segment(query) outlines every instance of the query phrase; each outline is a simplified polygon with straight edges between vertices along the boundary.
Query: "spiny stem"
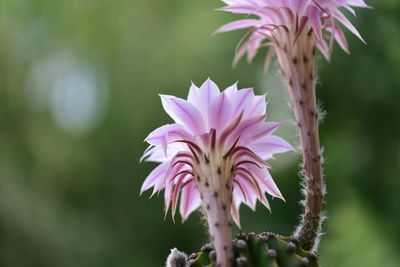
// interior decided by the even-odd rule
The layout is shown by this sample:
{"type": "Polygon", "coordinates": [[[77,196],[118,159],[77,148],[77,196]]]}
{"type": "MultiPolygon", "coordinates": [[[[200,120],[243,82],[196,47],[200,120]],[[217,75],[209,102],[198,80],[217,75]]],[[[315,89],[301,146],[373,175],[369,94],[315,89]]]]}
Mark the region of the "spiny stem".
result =
{"type": "Polygon", "coordinates": [[[216,188],[211,184],[211,185],[205,188],[203,192],[203,201],[202,208],[207,220],[208,225],[211,238],[214,245],[217,256],[217,266],[222,267],[230,267],[233,265],[233,261],[232,234],[230,217],[231,191],[226,187],[221,185],[216,188]]]}
{"type": "Polygon", "coordinates": [[[313,47],[311,37],[303,33],[291,52],[279,52],[278,59],[282,68],[282,72],[286,84],[289,90],[290,102],[294,112],[300,136],[303,157],[305,177],[305,189],[304,212],[302,219],[295,233],[295,237],[299,240],[301,246],[308,251],[316,249],[318,237],[320,233],[321,223],[321,216],[324,193],[324,189],[321,154],[319,139],[317,102],[316,104],[314,58],[315,48],[313,47]]]}

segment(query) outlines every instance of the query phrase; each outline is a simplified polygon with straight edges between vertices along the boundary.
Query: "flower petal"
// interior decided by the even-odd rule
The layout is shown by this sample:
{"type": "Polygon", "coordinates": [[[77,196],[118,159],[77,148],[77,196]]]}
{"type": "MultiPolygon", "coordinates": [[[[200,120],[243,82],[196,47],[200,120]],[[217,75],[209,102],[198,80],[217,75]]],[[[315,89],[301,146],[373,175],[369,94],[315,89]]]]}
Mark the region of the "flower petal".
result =
{"type": "Polygon", "coordinates": [[[332,10],[332,12],[335,18],[340,22],[351,32],[356,36],[364,43],[366,43],[364,39],[362,38],[360,34],[357,30],[347,18],[338,10],[332,10]]]}
{"type": "Polygon", "coordinates": [[[279,199],[285,200],[277,186],[274,181],[267,168],[262,168],[262,169],[255,167],[250,166],[252,172],[257,179],[260,183],[261,187],[269,194],[274,197],[281,198],[279,199]]]}
{"type": "Polygon", "coordinates": [[[196,107],[200,112],[203,116],[206,128],[207,126],[208,128],[208,114],[209,106],[215,97],[217,97],[220,93],[218,86],[209,78],[200,86],[202,87],[198,88],[196,86],[192,85],[188,98],[188,101],[196,107]]]}
{"type": "Polygon", "coordinates": [[[197,186],[195,182],[191,182],[185,186],[182,190],[180,202],[180,213],[182,217],[182,222],[183,222],[187,219],[190,214],[200,206],[201,202],[200,194],[197,188],[197,186]]]}
{"type": "Polygon", "coordinates": [[[252,103],[254,96],[253,88],[248,88],[244,89],[238,90],[236,92],[234,91],[230,92],[228,95],[232,104],[232,110],[233,114],[238,114],[245,109],[245,107],[251,103],[252,103]]]}
{"type": "Polygon", "coordinates": [[[241,20],[238,20],[227,24],[221,27],[214,32],[217,33],[218,33],[230,31],[251,27],[257,27],[262,26],[262,22],[258,20],[254,19],[245,19],[241,20]]]}
{"type": "Polygon", "coordinates": [[[231,215],[233,220],[238,227],[241,228],[240,222],[240,218],[239,209],[241,203],[239,195],[241,195],[235,187],[232,194],[233,194],[231,208],[231,215]]]}
{"type": "Polygon", "coordinates": [[[209,127],[217,130],[217,133],[221,133],[227,124],[230,120],[232,115],[232,104],[230,103],[230,99],[227,97],[225,93],[221,93],[220,95],[213,100],[209,108],[209,127]]]}
{"type": "Polygon", "coordinates": [[[254,96],[252,105],[249,106],[249,108],[246,108],[244,113],[245,117],[253,117],[262,115],[266,114],[266,94],[259,96],[254,96]]]}
{"type": "Polygon", "coordinates": [[[171,162],[167,161],[159,165],[148,175],[141,188],[140,193],[141,194],[145,191],[154,186],[160,179],[164,179],[164,175],[170,163],[171,162]]]}
{"type": "Polygon", "coordinates": [[[162,104],[165,110],[176,123],[180,124],[191,132],[191,133],[196,135],[205,133],[206,131],[204,120],[199,110],[192,104],[182,99],[174,97],[175,96],[160,95],[162,100],[162,104]]]}
{"type": "Polygon", "coordinates": [[[262,122],[264,123],[260,124],[257,130],[253,132],[253,134],[251,137],[253,141],[255,141],[267,135],[273,134],[272,133],[276,130],[277,130],[282,123],[278,122],[262,122]]]}
{"type": "Polygon", "coordinates": [[[295,150],[287,141],[280,137],[271,135],[269,135],[259,139],[255,142],[250,145],[249,146],[250,149],[260,157],[265,160],[268,159],[272,158],[272,155],[277,153],[281,153],[289,151],[295,151],[295,150]]]}

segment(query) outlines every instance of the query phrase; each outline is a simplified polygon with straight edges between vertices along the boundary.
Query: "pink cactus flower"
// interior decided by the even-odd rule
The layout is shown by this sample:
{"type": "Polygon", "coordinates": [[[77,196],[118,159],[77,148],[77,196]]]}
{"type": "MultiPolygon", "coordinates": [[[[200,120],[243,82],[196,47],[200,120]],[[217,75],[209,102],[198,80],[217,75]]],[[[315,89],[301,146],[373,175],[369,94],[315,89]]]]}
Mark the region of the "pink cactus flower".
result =
{"type": "Polygon", "coordinates": [[[369,8],[363,0],[221,0],[227,5],[219,10],[235,13],[251,15],[247,18],[230,23],[220,28],[215,32],[224,32],[238,29],[251,28],[248,34],[243,38],[235,55],[234,64],[247,53],[247,58],[250,62],[261,48],[268,47],[264,68],[267,69],[271,60],[276,56],[285,83],[288,89],[291,104],[299,131],[303,154],[305,179],[305,191],[304,212],[301,222],[294,234],[305,250],[316,250],[321,230],[322,212],[325,187],[323,182],[322,159],[319,141],[318,122],[319,117],[317,108],[315,88],[316,84],[315,53],[317,49],[329,60],[335,40],[345,52],[350,52],[343,32],[338,23],[342,25],[363,41],[357,30],[343,14],[341,10],[346,9],[355,16],[354,7],[369,8]]]}
{"type": "Polygon", "coordinates": [[[145,139],[150,145],[143,155],[142,160],[162,163],[152,171],[143,184],[141,192],[153,187],[153,195],[161,190],[164,190],[166,214],[170,208],[174,217],[180,194],[180,203],[179,210],[183,221],[195,210],[201,206],[208,223],[217,254],[217,259],[221,266],[228,266],[233,257],[231,246],[231,216],[239,227],[239,206],[243,203],[255,210],[257,200],[270,209],[265,193],[283,199],[282,195],[269,173],[269,164],[264,161],[272,158],[274,154],[293,150],[292,146],[283,139],[272,134],[281,124],[276,122],[266,122],[266,108],[265,95],[255,96],[252,88],[238,90],[235,84],[221,92],[214,82],[209,79],[199,88],[192,84],[187,100],[167,95],[161,95],[162,104],[165,110],[175,122],[156,129],[145,139]]]}
{"type": "Polygon", "coordinates": [[[355,10],[351,7],[361,7],[365,8],[370,7],[362,0],[221,0],[228,5],[218,10],[235,13],[253,15],[259,18],[249,18],[232,22],[220,28],[215,32],[225,32],[239,29],[248,28],[253,29],[248,33],[248,38],[237,51],[234,62],[235,64],[246,52],[248,61],[252,60],[260,48],[265,47],[269,47],[266,63],[268,64],[273,55],[285,52],[298,41],[304,41],[313,49],[315,45],[327,59],[329,59],[334,39],[344,51],[349,52],[348,44],[343,32],[336,22],[338,22],[350,31],[364,42],[360,34],[352,24],[343,14],[339,8],[346,9],[355,16],[355,10]],[[302,35],[309,36],[309,38],[300,38],[302,35]]]}

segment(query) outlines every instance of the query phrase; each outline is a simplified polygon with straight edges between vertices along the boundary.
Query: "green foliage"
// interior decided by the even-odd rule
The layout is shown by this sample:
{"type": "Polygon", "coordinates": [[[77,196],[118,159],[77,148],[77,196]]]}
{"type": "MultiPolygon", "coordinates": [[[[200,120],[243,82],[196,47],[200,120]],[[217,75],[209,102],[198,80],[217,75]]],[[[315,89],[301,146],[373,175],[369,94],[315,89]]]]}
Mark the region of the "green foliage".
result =
{"type": "MultiPolygon", "coordinates": [[[[317,257],[315,254],[305,251],[298,246],[296,240],[271,233],[262,233],[257,235],[253,233],[245,234],[241,232],[233,242],[234,248],[234,266],[239,267],[303,267],[307,266],[312,267],[320,267],[317,257]]],[[[210,244],[208,244],[202,247],[201,252],[192,254],[189,258],[188,265],[190,267],[203,267],[207,266],[211,267],[215,267],[215,252],[210,244]]]]}

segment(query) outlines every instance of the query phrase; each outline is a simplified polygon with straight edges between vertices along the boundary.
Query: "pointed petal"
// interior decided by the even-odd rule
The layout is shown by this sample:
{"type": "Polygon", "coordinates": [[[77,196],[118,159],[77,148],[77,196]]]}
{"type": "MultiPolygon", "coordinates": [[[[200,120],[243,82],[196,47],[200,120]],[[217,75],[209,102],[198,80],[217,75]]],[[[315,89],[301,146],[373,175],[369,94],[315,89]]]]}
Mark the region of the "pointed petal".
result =
{"type": "Polygon", "coordinates": [[[250,149],[260,157],[265,160],[270,159],[273,155],[274,154],[279,153],[283,153],[289,151],[295,151],[295,150],[287,141],[280,137],[271,135],[269,135],[259,139],[255,142],[250,145],[249,146],[250,149]]]}
{"type": "Polygon", "coordinates": [[[239,209],[241,203],[239,199],[238,200],[238,195],[239,195],[235,189],[233,192],[233,194],[231,208],[231,215],[233,220],[238,227],[241,228],[240,222],[240,218],[239,209]]]}
{"type": "Polygon", "coordinates": [[[252,183],[247,180],[249,179],[244,179],[242,175],[238,174],[236,177],[236,181],[240,184],[241,188],[242,188],[246,198],[241,201],[246,204],[248,206],[255,212],[257,200],[257,192],[256,188],[254,191],[254,187],[252,183]]]}
{"type": "Polygon", "coordinates": [[[322,40],[322,30],[321,15],[320,11],[321,12],[319,8],[312,6],[310,6],[309,11],[309,20],[315,34],[316,38],[320,41],[322,40]]]}
{"type": "Polygon", "coordinates": [[[260,184],[265,191],[272,196],[275,197],[279,198],[285,201],[284,198],[281,193],[274,181],[267,168],[263,168],[261,169],[253,167],[250,166],[252,172],[257,179],[260,183],[260,184]]]}
{"type": "Polygon", "coordinates": [[[349,54],[350,53],[347,41],[345,36],[341,28],[336,25],[333,26],[334,31],[332,31],[332,27],[331,26],[326,28],[326,30],[332,33],[333,32],[334,37],[336,41],[339,45],[345,52],[349,54]]]}
{"type": "Polygon", "coordinates": [[[334,17],[340,22],[351,32],[355,35],[364,43],[366,43],[357,30],[347,18],[338,10],[333,10],[332,12],[334,17]]]}
{"type": "Polygon", "coordinates": [[[182,190],[180,202],[180,213],[182,217],[182,222],[183,222],[187,219],[190,214],[200,206],[201,202],[200,194],[197,188],[197,186],[195,182],[190,182],[189,184],[185,186],[182,190]]]}
{"type": "Polygon", "coordinates": [[[187,98],[190,103],[196,106],[196,99],[198,98],[199,90],[199,89],[192,81],[191,86],[189,90],[188,98],[187,98]]]}
{"type": "Polygon", "coordinates": [[[254,141],[267,135],[268,135],[272,134],[275,130],[279,128],[279,126],[283,123],[277,122],[263,122],[255,132],[253,132],[252,139],[254,141]]]}
{"type": "Polygon", "coordinates": [[[250,107],[245,110],[245,117],[252,117],[259,116],[265,114],[266,114],[266,94],[259,96],[254,96],[252,105],[248,106],[250,107]]]}
{"type": "Polygon", "coordinates": [[[246,19],[242,20],[238,20],[227,24],[221,27],[214,32],[214,33],[218,33],[230,31],[251,27],[258,27],[262,25],[262,23],[260,20],[252,19],[246,19]]]}
{"type": "Polygon", "coordinates": [[[217,130],[217,133],[221,133],[227,124],[231,119],[232,113],[232,104],[230,103],[230,99],[224,94],[226,93],[221,93],[219,96],[214,99],[210,106],[209,111],[209,124],[210,128],[213,128],[217,130]]]}
{"type": "Polygon", "coordinates": [[[175,96],[160,95],[162,100],[162,104],[165,110],[175,122],[181,125],[187,129],[193,134],[202,134],[206,132],[206,128],[204,122],[204,120],[199,110],[191,103],[179,98],[173,97],[175,96]]]}
{"type": "Polygon", "coordinates": [[[242,89],[237,91],[229,96],[232,104],[232,110],[233,114],[238,114],[245,109],[246,106],[250,103],[252,103],[254,96],[253,88],[245,88],[247,89],[242,89]]]}
{"type": "Polygon", "coordinates": [[[237,86],[238,82],[236,82],[236,83],[230,86],[223,91],[229,98],[233,98],[231,97],[238,91],[238,87],[237,86]]]}
{"type": "Polygon", "coordinates": [[[157,166],[147,177],[144,182],[141,188],[140,193],[141,194],[145,191],[154,186],[160,179],[164,179],[164,175],[170,163],[169,161],[166,161],[157,166]]]}

